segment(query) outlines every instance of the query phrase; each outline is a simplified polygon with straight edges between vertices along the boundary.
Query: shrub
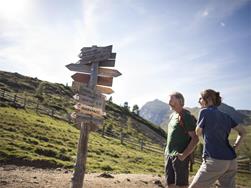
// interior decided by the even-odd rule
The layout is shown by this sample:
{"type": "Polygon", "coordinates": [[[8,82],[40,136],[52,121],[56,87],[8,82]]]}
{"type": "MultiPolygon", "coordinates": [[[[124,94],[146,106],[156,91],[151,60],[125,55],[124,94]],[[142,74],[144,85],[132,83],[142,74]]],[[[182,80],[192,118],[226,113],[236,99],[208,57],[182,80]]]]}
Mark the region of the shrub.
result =
{"type": "Polygon", "coordinates": [[[102,170],[107,171],[112,171],[113,169],[110,165],[106,164],[104,165],[102,165],[101,168],[102,170]]]}

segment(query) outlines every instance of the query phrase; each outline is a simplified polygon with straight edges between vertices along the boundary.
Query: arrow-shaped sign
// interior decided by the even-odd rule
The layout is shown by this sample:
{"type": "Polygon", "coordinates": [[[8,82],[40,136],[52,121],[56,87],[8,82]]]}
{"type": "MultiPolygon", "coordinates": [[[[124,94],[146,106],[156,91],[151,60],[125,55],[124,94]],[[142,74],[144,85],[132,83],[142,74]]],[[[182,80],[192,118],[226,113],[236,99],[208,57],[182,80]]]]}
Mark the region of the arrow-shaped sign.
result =
{"type": "Polygon", "coordinates": [[[95,99],[93,98],[102,98],[99,96],[103,94],[100,93],[108,94],[112,94],[114,92],[111,88],[107,87],[99,86],[101,85],[96,85],[96,93],[91,89],[87,87],[87,84],[78,82],[77,81],[73,81],[72,85],[72,89],[73,91],[82,95],[85,95],[90,101],[93,100],[95,99]]]}
{"type": "Polygon", "coordinates": [[[93,107],[103,109],[101,110],[105,111],[105,107],[104,109],[105,103],[105,96],[103,95],[99,95],[93,98],[91,98],[85,95],[77,94],[73,96],[74,99],[78,101],[82,104],[83,104],[93,107]]]}
{"type": "Polygon", "coordinates": [[[103,47],[99,47],[96,45],[91,46],[93,47],[83,47],[81,50],[81,52],[86,53],[90,53],[94,51],[94,52],[98,52],[96,51],[101,52],[108,51],[112,51],[112,45],[107,46],[103,47]]]}
{"type": "Polygon", "coordinates": [[[104,87],[97,85],[96,87],[97,91],[99,91],[101,93],[107,94],[111,94],[115,92],[110,88],[106,87],[104,87]]]}
{"type": "MultiPolygon", "coordinates": [[[[75,73],[76,74],[72,75],[73,80],[79,82],[83,83],[88,84],[89,80],[90,80],[90,76],[89,74],[75,73]]],[[[113,78],[111,77],[102,77],[98,76],[97,84],[100,85],[108,86],[112,86],[113,78]]]]}
{"type": "MultiPolygon", "coordinates": [[[[104,67],[114,67],[115,65],[115,60],[111,60],[109,59],[107,60],[103,60],[99,62],[99,66],[104,67]]],[[[90,64],[91,62],[92,61],[87,61],[79,60],[79,64],[90,64]]]]}
{"type": "Polygon", "coordinates": [[[111,55],[112,49],[112,45],[104,47],[102,47],[92,46],[94,47],[88,48],[90,47],[84,48],[82,48],[81,53],[80,52],[79,56],[83,61],[93,61],[91,62],[96,61],[96,62],[99,61],[109,59],[109,58],[111,55]]]}
{"type": "Polygon", "coordinates": [[[93,128],[94,125],[95,127],[102,124],[103,123],[103,119],[105,118],[101,117],[96,117],[88,115],[87,115],[80,113],[73,112],[71,115],[72,118],[75,119],[76,122],[79,129],[80,129],[81,125],[82,122],[85,121],[89,121],[92,126],[91,128],[93,128]]]}
{"type": "Polygon", "coordinates": [[[85,104],[77,103],[78,104],[74,105],[74,108],[80,113],[82,113],[92,115],[99,117],[101,117],[106,114],[106,113],[102,111],[102,109],[97,108],[86,105],[85,104]]]}
{"type": "MultiPolygon", "coordinates": [[[[72,71],[88,73],[91,74],[92,70],[91,69],[91,65],[76,64],[72,63],[65,66],[67,67],[67,68],[72,71]]],[[[121,75],[121,74],[118,70],[112,69],[102,68],[98,68],[98,76],[109,77],[116,77],[121,75]]]]}
{"type": "Polygon", "coordinates": [[[95,62],[99,61],[99,66],[106,67],[114,67],[115,63],[116,53],[111,53],[109,57],[107,58],[100,58],[99,60],[95,59],[91,60],[82,59],[82,57],[79,61],[80,64],[90,64],[91,62],[95,62]]]}

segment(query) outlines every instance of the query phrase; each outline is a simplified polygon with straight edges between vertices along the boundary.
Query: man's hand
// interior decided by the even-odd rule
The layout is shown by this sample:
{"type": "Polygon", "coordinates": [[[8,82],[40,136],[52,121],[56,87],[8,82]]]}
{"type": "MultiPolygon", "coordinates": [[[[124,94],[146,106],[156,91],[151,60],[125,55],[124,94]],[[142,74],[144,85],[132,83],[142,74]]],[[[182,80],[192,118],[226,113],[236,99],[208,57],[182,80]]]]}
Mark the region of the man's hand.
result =
{"type": "Polygon", "coordinates": [[[178,152],[177,157],[180,161],[184,161],[186,157],[186,156],[183,155],[183,153],[179,153],[178,152]]]}

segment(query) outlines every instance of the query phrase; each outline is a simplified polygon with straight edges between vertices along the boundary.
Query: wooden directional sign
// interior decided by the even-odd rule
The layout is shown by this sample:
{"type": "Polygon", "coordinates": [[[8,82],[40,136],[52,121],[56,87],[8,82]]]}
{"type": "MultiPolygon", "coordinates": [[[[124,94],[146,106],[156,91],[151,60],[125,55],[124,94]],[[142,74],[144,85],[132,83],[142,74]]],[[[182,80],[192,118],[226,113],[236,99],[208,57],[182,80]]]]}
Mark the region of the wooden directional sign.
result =
{"type": "Polygon", "coordinates": [[[101,85],[96,85],[96,90],[97,90],[95,94],[91,89],[87,87],[87,84],[82,83],[75,81],[73,81],[72,86],[72,90],[76,93],[83,95],[86,97],[88,97],[88,100],[94,100],[94,98],[101,98],[104,96],[100,93],[108,94],[112,94],[114,92],[111,88],[107,87],[99,86],[101,85]],[[102,95],[102,97],[99,97],[99,95],[102,95]]]}
{"type": "Polygon", "coordinates": [[[86,105],[84,104],[78,103],[73,107],[80,113],[86,114],[98,117],[103,117],[101,116],[105,115],[105,112],[102,111],[102,109],[97,108],[86,105]]]}
{"type": "MultiPolygon", "coordinates": [[[[83,83],[88,84],[90,80],[90,75],[88,74],[74,73],[76,74],[72,75],[73,80],[79,82],[83,83]]],[[[98,76],[97,84],[100,85],[108,86],[112,86],[113,78],[111,77],[102,77],[98,76]]]]}
{"type": "Polygon", "coordinates": [[[73,112],[71,115],[71,116],[75,121],[78,129],[80,129],[81,125],[82,122],[87,121],[91,124],[91,127],[92,131],[96,131],[94,130],[98,128],[98,125],[102,124],[104,119],[103,117],[95,117],[95,118],[90,115],[83,114],[81,113],[73,112]]]}
{"type": "MultiPolygon", "coordinates": [[[[69,70],[78,72],[82,72],[86,73],[91,74],[92,70],[91,72],[91,67],[90,65],[76,64],[71,63],[71,64],[65,66],[69,69],[69,70]]],[[[116,77],[121,75],[121,73],[117,70],[105,68],[98,68],[98,76],[109,77],[116,77]]]]}
{"type": "MultiPolygon", "coordinates": [[[[99,61],[99,66],[106,67],[114,67],[115,65],[115,63],[116,53],[111,53],[110,57],[106,59],[103,59],[99,61]]],[[[81,64],[89,64],[94,61],[87,61],[83,59],[80,59],[79,62],[81,64]]]]}
{"type": "Polygon", "coordinates": [[[93,98],[87,96],[85,95],[77,94],[73,96],[74,99],[78,101],[82,104],[88,105],[88,106],[102,109],[104,112],[105,108],[105,96],[103,95],[99,95],[93,98]]]}
{"type": "MultiPolygon", "coordinates": [[[[107,59],[109,60],[104,60],[99,62],[99,66],[104,67],[114,67],[115,65],[115,60],[113,60],[107,59]]],[[[88,61],[88,62],[80,60],[79,59],[79,64],[86,65],[84,64],[89,64],[92,63],[88,61]]]]}
{"type": "Polygon", "coordinates": [[[110,58],[112,50],[112,45],[104,47],[102,47],[93,46],[93,47],[82,48],[81,53],[80,52],[79,57],[83,60],[81,61],[88,62],[95,62],[108,59],[110,58]]]}
{"type": "Polygon", "coordinates": [[[96,95],[93,90],[93,89],[87,87],[87,84],[82,83],[75,81],[73,81],[72,84],[72,90],[76,93],[89,96],[89,97],[94,98],[96,95]]]}
{"type": "Polygon", "coordinates": [[[105,87],[104,87],[97,85],[96,87],[97,91],[99,91],[101,93],[108,94],[112,94],[114,92],[111,88],[105,87]]]}
{"type": "MultiPolygon", "coordinates": [[[[86,86],[86,85],[79,82],[74,81],[72,84],[72,88],[75,93],[79,93],[74,96],[74,97],[77,101],[78,100],[82,103],[93,107],[100,108],[104,111],[105,111],[105,101],[106,97],[99,92],[99,90],[95,92],[91,89],[87,87],[86,86]]],[[[109,91],[108,89],[107,93],[109,91]]]]}

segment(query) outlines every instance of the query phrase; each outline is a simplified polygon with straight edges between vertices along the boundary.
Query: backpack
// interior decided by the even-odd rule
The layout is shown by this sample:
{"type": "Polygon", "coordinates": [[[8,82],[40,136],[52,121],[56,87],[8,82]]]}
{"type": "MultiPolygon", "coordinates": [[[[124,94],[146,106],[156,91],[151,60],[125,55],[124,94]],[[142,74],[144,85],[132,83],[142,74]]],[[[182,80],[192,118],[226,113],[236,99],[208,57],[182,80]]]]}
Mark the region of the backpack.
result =
{"type": "MultiPolygon", "coordinates": [[[[193,165],[195,161],[194,162],[195,154],[196,147],[189,156],[189,162],[190,172],[193,172],[193,165]]],[[[186,131],[184,132],[188,134],[188,131],[185,129],[184,124],[184,109],[181,114],[178,115],[180,115],[180,119],[179,123],[181,127],[186,131]]],[[[191,112],[187,110],[185,110],[187,114],[188,112],[189,114],[190,115],[192,119],[194,124],[198,123],[197,122],[197,120],[193,114],[191,114],[191,112]]]]}

